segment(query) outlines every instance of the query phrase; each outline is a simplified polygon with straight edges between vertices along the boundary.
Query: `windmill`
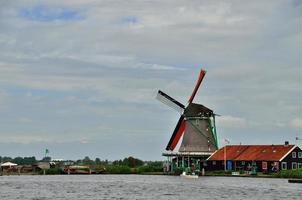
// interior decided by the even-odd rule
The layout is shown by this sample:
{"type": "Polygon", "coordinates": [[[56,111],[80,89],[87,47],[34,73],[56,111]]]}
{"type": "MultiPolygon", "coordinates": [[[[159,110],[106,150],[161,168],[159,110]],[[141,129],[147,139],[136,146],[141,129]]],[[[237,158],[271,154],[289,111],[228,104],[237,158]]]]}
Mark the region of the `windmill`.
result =
{"type": "Polygon", "coordinates": [[[194,98],[199,88],[201,83],[205,76],[206,72],[205,70],[201,69],[197,82],[193,91],[190,97],[186,106],[181,103],[163,92],[159,90],[156,98],[160,101],[167,105],[176,110],[180,113],[180,117],[175,128],[166,148],[167,151],[173,151],[177,145],[181,137],[183,136],[182,142],[179,149],[179,153],[211,153],[218,149],[218,143],[216,131],[215,120],[215,116],[214,111],[200,104],[193,103],[194,98]]]}

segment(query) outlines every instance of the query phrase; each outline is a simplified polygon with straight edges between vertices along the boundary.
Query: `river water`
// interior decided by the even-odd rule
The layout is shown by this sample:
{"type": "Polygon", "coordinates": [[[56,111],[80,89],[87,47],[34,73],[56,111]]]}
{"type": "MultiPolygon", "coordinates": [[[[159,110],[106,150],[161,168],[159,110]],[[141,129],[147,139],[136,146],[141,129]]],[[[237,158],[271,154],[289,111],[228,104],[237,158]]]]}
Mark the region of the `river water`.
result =
{"type": "Polygon", "coordinates": [[[28,200],[63,199],[81,199],[85,200],[100,199],[173,199],[212,199],[246,199],[244,200],[257,199],[302,199],[302,184],[297,184],[287,183],[287,179],[253,178],[225,177],[201,177],[197,180],[173,176],[158,176],[136,175],[63,175],[39,176],[0,176],[0,200],[10,199],[9,200],[17,199],[28,200]]]}

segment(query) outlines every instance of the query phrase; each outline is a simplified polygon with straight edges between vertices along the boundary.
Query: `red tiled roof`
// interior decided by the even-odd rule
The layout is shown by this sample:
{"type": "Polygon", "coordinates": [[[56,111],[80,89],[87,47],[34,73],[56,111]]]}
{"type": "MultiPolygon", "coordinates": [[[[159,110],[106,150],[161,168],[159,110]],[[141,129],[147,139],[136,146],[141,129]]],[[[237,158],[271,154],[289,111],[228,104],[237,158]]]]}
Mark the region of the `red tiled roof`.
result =
{"type": "MultiPolygon", "coordinates": [[[[226,146],[226,154],[227,160],[248,161],[260,161],[264,160],[271,161],[278,161],[290,151],[294,146],[295,145],[230,145],[226,146]]],[[[223,147],[215,152],[208,160],[224,160],[225,153],[224,155],[224,153],[225,147],[223,147]]]]}

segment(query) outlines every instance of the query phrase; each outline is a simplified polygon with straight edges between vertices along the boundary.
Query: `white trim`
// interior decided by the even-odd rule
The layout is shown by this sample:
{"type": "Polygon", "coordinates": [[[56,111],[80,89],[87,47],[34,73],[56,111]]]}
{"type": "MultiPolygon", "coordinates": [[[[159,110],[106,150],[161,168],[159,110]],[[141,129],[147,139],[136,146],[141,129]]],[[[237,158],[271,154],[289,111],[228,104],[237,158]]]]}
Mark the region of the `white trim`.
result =
{"type": "Polygon", "coordinates": [[[281,170],[287,170],[288,169],[287,162],[281,162],[281,170]],[[284,169],[283,164],[287,165],[286,166],[284,169]]]}
{"type": "Polygon", "coordinates": [[[219,151],[220,150],[216,150],[213,154],[212,152],[212,156],[211,154],[206,160],[208,161],[213,155],[219,151]]]}
{"type": "Polygon", "coordinates": [[[298,169],[298,166],[296,162],[292,162],[292,164],[291,169],[294,170],[298,169]],[[296,167],[295,168],[292,166],[296,165],[296,167]]]}
{"type": "Polygon", "coordinates": [[[292,152],[297,146],[296,144],[295,146],[286,153],[279,161],[280,162],[292,152]]]}

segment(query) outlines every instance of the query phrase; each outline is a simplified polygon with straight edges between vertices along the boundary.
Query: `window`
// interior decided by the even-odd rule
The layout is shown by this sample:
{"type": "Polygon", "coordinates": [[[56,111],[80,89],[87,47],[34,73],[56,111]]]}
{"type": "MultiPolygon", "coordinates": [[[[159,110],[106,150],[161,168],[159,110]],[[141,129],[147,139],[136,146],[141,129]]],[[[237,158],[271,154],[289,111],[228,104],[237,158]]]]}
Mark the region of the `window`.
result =
{"type": "Polygon", "coordinates": [[[281,164],[281,168],[282,170],[286,170],[287,168],[287,162],[282,162],[281,164]]]}
{"type": "Polygon", "coordinates": [[[301,169],[302,167],[302,163],[298,163],[298,168],[301,169]]]}
{"type": "Polygon", "coordinates": [[[293,170],[297,169],[297,163],[295,162],[292,163],[292,168],[293,170]]]}
{"type": "Polygon", "coordinates": [[[244,165],[245,165],[245,161],[242,161],[241,164],[244,165]]]}
{"type": "Polygon", "coordinates": [[[216,165],[216,161],[212,161],[212,165],[216,165]]]}
{"type": "Polygon", "coordinates": [[[302,158],[302,152],[298,152],[298,158],[302,158]]]}
{"type": "Polygon", "coordinates": [[[267,162],[262,162],[262,168],[263,170],[267,170],[267,162]]]}
{"type": "Polygon", "coordinates": [[[292,152],[292,158],[296,158],[296,152],[292,152]]]}

